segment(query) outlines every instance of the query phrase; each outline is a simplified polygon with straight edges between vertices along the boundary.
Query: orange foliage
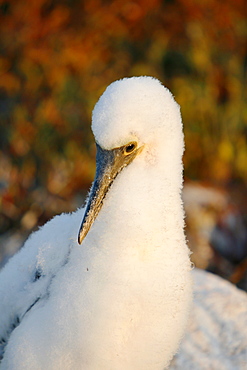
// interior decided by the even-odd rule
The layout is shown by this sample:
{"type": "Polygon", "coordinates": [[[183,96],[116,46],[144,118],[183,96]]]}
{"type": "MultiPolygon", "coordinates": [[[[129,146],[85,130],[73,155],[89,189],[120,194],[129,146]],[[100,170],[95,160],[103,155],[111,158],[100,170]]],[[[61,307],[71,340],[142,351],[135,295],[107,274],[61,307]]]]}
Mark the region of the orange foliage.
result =
{"type": "Polygon", "coordinates": [[[247,49],[245,0],[208,1],[192,0],[135,0],[131,1],[75,0],[37,0],[28,2],[23,0],[0,0],[0,122],[1,136],[0,169],[2,215],[2,231],[20,221],[22,215],[34,204],[41,221],[59,211],[73,208],[77,201],[76,194],[84,195],[93,177],[95,152],[90,127],[91,110],[102,91],[112,81],[126,76],[146,74],[156,76],[171,89],[181,106],[183,116],[187,151],[185,155],[185,175],[189,177],[225,184],[234,179],[239,179],[243,182],[247,180],[246,154],[246,123],[247,119],[246,96],[247,49]],[[40,210],[45,208],[47,213],[45,217],[40,210]]]}

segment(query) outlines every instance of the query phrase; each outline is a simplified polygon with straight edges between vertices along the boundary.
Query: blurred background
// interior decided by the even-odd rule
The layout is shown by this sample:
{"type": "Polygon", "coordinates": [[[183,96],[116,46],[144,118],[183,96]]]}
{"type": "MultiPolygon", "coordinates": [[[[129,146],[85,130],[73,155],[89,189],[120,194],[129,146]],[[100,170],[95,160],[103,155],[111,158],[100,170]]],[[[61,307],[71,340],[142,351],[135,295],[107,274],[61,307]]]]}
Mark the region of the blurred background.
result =
{"type": "Polygon", "coordinates": [[[112,0],[37,0],[33,1],[17,0],[0,0],[0,244],[0,260],[1,266],[21,246],[28,234],[57,213],[72,211],[82,205],[94,176],[95,164],[95,147],[90,127],[91,113],[95,103],[108,84],[115,80],[128,76],[150,75],[158,78],[170,89],[181,107],[184,125],[186,148],[184,159],[185,171],[185,182],[184,197],[186,212],[186,232],[195,265],[223,276],[243,289],[247,289],[247,85],[247,5],[245,0],[210,0],[206,1],[194,0],[112,0]]]}

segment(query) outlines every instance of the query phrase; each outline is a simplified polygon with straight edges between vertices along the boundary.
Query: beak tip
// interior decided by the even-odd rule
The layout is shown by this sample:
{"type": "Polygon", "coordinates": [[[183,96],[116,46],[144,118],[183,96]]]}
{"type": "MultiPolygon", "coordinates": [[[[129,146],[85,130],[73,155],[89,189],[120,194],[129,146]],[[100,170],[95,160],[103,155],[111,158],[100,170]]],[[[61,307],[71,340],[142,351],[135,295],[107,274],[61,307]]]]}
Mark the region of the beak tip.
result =
{"type": "Polygon", "coordinates": [[[81,245],[83,238],[82,240],[81,234],[79,231],[78,238],[78,244],[81,245]]]}

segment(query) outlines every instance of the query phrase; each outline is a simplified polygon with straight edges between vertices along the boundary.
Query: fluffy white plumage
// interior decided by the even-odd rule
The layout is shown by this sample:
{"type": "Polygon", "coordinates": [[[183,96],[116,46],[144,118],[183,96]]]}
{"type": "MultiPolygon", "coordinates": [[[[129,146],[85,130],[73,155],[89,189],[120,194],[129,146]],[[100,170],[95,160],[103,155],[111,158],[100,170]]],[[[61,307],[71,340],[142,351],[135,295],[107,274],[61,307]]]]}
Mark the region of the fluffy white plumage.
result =
{"type": "Polygon", "coordinates": [[[21,251],[8,262],[0,276],[0,337],[6,345],[0,370],[31,369],[138,370],[162,369],[168,365],[178,346],[184,331],[191,301],[191,282],[189,253],[184,236],[183,208],[181,200],[183,137],[179,108],[169,91],[156,80],[148,76],[117,81],[108,87],[96,105],[93,114],[92,127],[96,141],[101,148],[111,150],[135,141],[141,150],[132,161],[118,174],[105,197],[103,206],[80,247],[77,241],[78,231],[86,209],[80,209],[72,214],[63,214],[56,217],[30,236],[21,251]]]}

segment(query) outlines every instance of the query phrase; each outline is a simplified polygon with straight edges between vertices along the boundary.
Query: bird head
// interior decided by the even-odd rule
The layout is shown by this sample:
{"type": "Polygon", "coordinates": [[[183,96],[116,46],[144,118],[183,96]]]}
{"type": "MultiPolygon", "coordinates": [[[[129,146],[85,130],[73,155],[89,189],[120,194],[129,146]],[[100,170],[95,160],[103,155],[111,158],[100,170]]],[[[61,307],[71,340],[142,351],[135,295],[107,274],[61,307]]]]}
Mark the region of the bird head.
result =
{"type": "Polygon", "coordinates": [[[79,232],[78,239],[79,244],[81,244],[101,209],[106,195],[118,174],[127,166],[131,164],[139,154],[141,154],[144,148],[150,145],[161,143],[163,145],[164,126],[167,126],[167,131],[171,132],[174,125],[177,125],[179,115],[179,107],[168,90],[162,86],[158,80],[151,77],[133,77],[131,78],[125,78],[109,85],[95,106],[92,118],[92,130],[94,134],[97,148],[96,163],[96,174],[86,207],[85,212],[79,232]]]}

